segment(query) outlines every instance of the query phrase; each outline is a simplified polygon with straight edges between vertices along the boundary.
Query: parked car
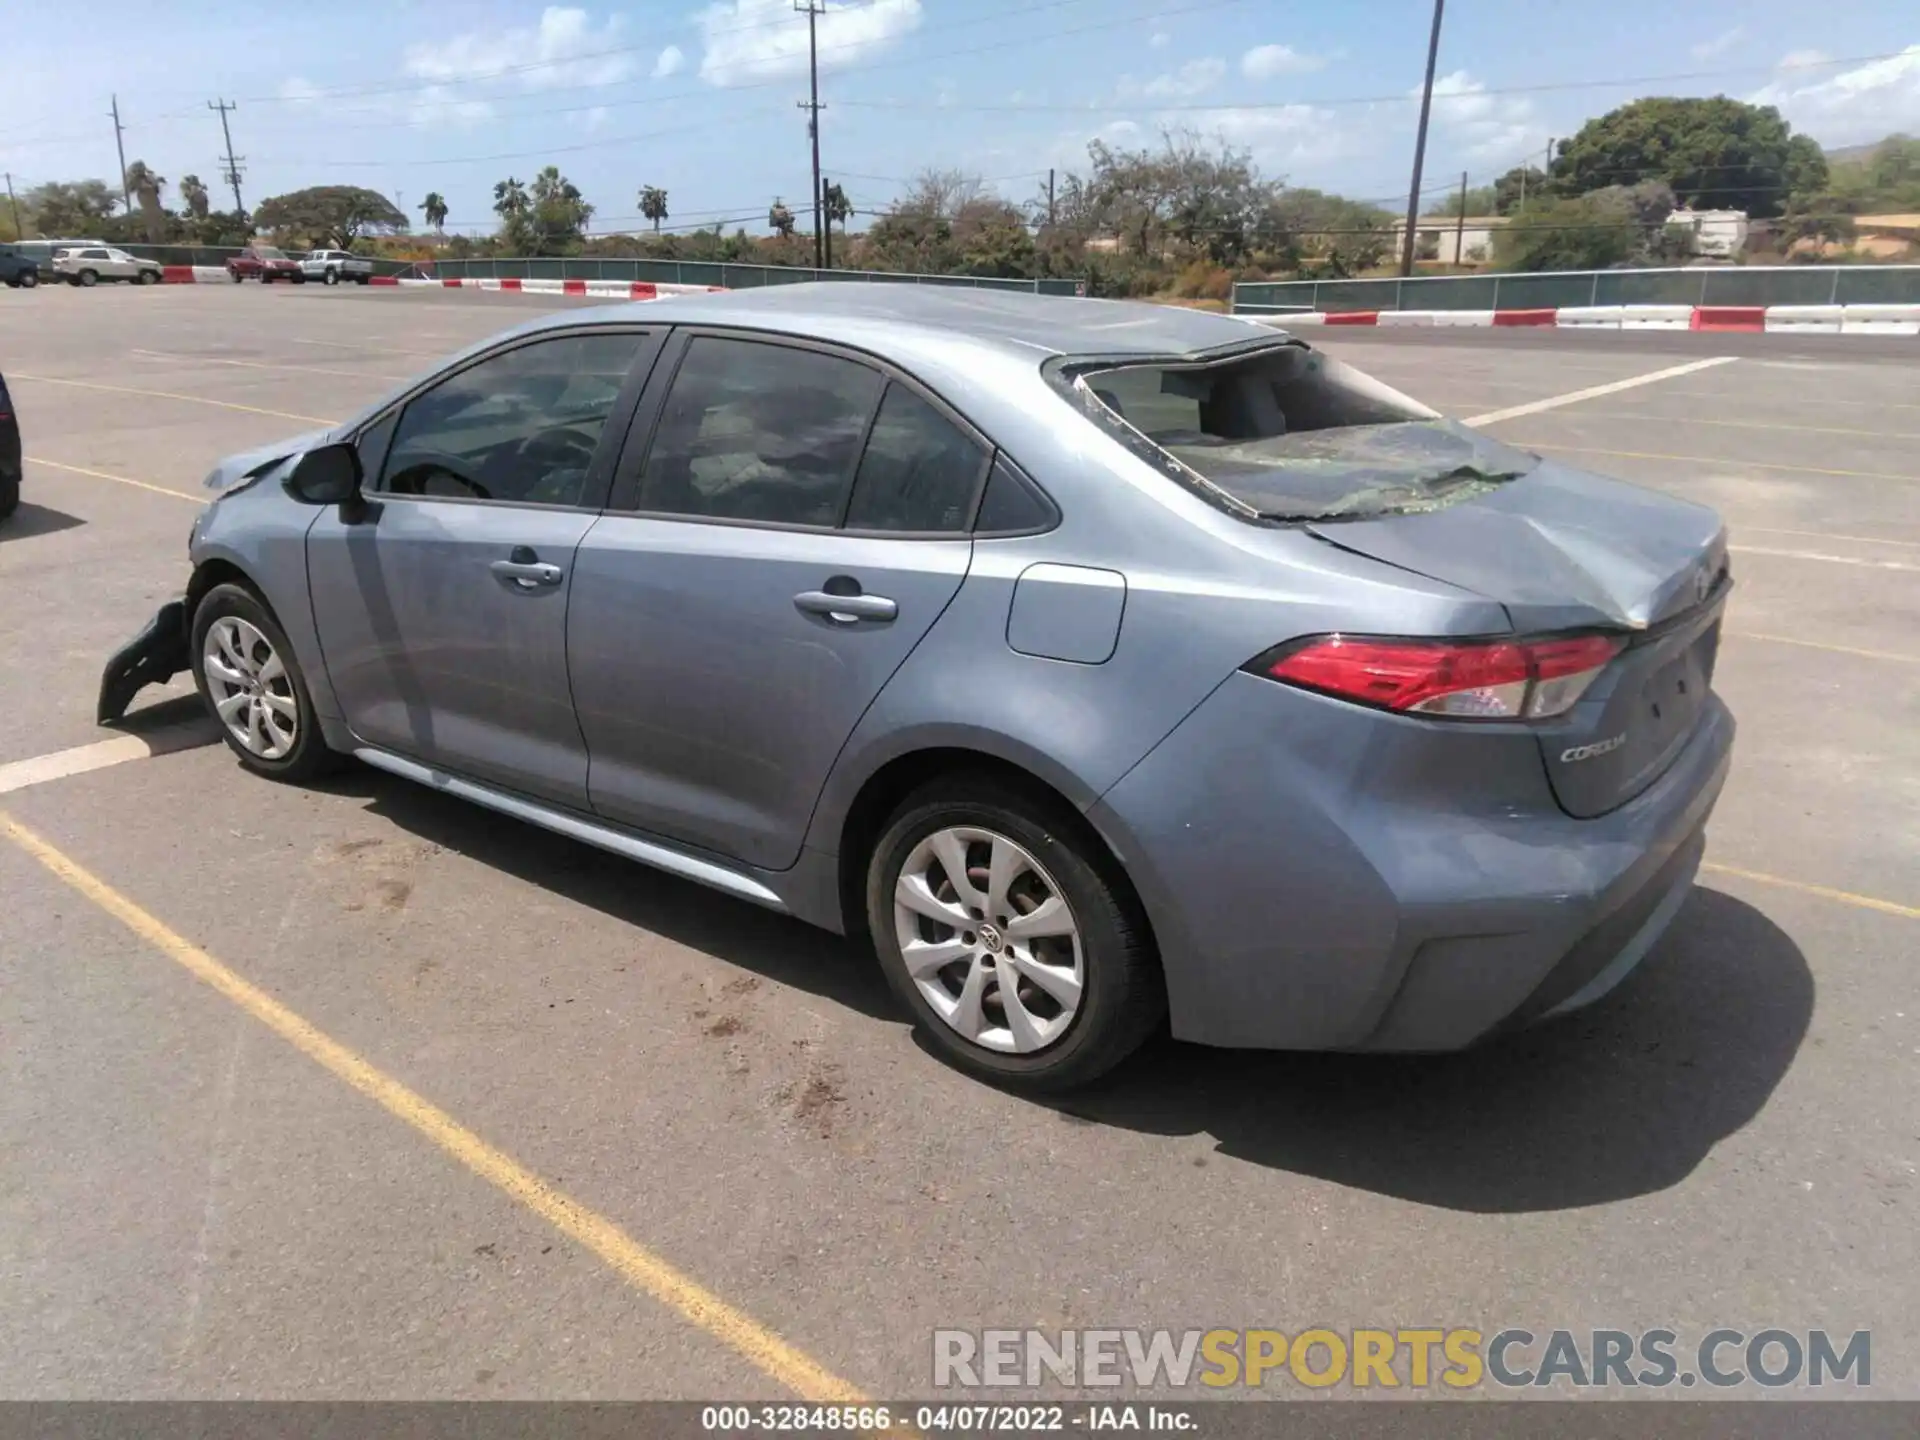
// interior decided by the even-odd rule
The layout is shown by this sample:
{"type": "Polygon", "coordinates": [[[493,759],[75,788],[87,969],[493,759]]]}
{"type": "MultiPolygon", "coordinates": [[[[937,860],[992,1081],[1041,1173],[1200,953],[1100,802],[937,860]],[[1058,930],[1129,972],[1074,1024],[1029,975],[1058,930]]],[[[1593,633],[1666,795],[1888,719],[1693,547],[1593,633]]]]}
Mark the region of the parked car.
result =
{"type": "Polygon", "coordinates": [[[545,317],[467,351],[344,424],[222,462],[193,536],[186,589],[105,667],[99,715],[114,720],[141,684],[189,668],[241,766],[273,779],[303,781],[344,756],[870,943],[889,982],[943,1056],[997,1082],[1045,1090],[1084,1082],[1114,1066],[1169,1014],[1175,1036],[1221,1046],[1443,1051],[1593,1002],[1636,966],[1688,895],[1735,732],[1711,681],[1729,579],[1725,530],[1712,510],[1530,455],[1451,421],[1278,330],[1181,309],[957,288],[787,285],[545,317]]]}
{"type": "Polygon", "coordinates": [[[16,244],[0,242],[0,282],[11,288],[35,288],[39,282],[39,262],[16,244]]]}
{"type": "Polygon", "coordinates": [[[20,507],[20,418],[13,413],[13,397],[7,393],[7,377],[0,374],[0,520],[4,520],[20,507]]]}
{"type": "Polygon", "coordinates": [[[232,281],[239,283],[250,277],[265,283],[281,280],[302,284],[306,278],[299,263],[276,247],[251,244],[227,261],[226,267],[232,281]]]}
{"type": "Polygon", "coordinates": [[[334,285],[343,280],[350,280],[363,285],[368,283],[373,273],[372,260],[341,250],[325,249],[312,251],[300,260],[299,267],[305,279],[318,280],[327,285],[334,285]]]}
{"type": "Polygon", "coordinates": [[[163,278],[162,268],[158,262],[137,258],[111,245],[56,249],[52,264],[52,272],[72,285],[90,287],[103,280],[122,281],[144,285],[160,283],[163,278]]]}

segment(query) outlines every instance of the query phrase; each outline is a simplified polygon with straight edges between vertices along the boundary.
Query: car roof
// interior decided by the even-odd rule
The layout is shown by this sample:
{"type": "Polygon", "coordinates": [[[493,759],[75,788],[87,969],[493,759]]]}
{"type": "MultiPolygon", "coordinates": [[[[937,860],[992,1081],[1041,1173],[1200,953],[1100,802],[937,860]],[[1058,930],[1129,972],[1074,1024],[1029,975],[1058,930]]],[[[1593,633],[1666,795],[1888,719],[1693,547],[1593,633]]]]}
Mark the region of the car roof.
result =
{"type": "MultiPolygon", "coordinates": [[[[1258,340],[1285,341],[1285,332],[1241,318],[1168,305],[1053,296],[972,286],[848,281],[768,285],[744,290],[667,297],[642,303],[647,317],[674,324],[711,324],[770,330],[797,337],[842,342],[884,350],[888,330],[899,330],[909,349],[933,335],[959,336],[989,347],[1033,358],[1037,351],[1076,356],[1111,354],[1194,354],[1258,340]]],[[[532,329],[579,323],[630,323],[636,318],[632,304],[584,312],[558,312],[525,328],[532,329]]]]}

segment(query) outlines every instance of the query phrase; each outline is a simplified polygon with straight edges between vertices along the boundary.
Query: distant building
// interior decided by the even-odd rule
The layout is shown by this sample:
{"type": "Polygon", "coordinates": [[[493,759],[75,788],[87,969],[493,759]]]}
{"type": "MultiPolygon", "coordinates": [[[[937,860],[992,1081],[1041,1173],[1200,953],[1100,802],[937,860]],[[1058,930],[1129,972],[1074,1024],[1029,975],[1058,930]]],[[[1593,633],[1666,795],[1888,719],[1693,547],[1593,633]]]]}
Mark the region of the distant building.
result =
{"type": "Polygon", "coordinates": [[[1735,210],[1696,211],[1680,208],[1671,212],[1667,221],[1669,227],[1677,226],[1690,230],[1693,238],[1693,250],[1696,255],[1714,257],[1732,257],[1744,251],[1749,235],[1749,218],[1746,212],[1735,210]]]}
{"type": "MultiPolygon", "coordinates": [[[[1508,224],[1507,216],[1468,216],[1463,221],[1457,216],[1425,216],[1417,221],[1415,259],[1451,265],[1468,266],[1489,263],[1492,259],[1492,244],[1494,232],[1508,224]]],[[[1394,222],[1393,252],[1399,253],[1403,247],[1406,225],[1404,219],[1394,222]]]]}

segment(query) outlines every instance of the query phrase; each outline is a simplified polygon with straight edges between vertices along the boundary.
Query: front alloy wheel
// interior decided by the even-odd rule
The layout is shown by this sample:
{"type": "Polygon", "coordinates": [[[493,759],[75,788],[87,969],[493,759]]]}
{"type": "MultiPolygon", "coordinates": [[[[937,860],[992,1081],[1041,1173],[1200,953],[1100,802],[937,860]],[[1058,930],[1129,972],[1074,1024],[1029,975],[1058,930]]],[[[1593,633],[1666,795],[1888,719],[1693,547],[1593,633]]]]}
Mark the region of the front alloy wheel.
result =
{"type": "Polygon", "coordinates": [[[299,707],[285,663],[263,632],[241,616],[227,615],[217,619],[207,628],[201,656],[211,704],[233,739],[249,753],[267,761],[284,760],[299,739],[299,707]]]}
{"type": "Polygon", "coordinates": [[[940,1020],[969,1042],[1002,1053],[1026,1054],[1044,1049],[1066,1033],[1078,1010],[1085,980],[1079,928],[1059,886],[1029,851],[1005,835],[972,826],[954,826],[930,833],[910,851],[894,889],[894,928],[900,954],[913,983],[940,1020]]]}

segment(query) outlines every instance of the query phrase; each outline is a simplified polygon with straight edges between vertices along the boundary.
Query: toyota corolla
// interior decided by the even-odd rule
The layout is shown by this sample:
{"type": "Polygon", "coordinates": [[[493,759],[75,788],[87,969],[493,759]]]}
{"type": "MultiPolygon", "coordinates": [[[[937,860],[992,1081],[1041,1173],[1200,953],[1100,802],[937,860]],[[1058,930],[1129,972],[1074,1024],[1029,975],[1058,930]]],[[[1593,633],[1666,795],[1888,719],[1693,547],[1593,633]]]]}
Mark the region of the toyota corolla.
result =
{"type": "Polygon", "coordinates": [[[934,1046],[972,1073],[1033,1090],[1081,1084],[1114,1066],[1163,1021],[1177,1037],[1229,1047],[1447,1050],[1591,1003],[1632,971],[1686,899],[1729,762],[1734,723],[1711,686],[1728,576],[1723,525],[1711,510],[1541,459],[1458,424],[1276,329],[1177,309],[941,286],[795,285],[545,316],[468,351],[339,427],[223,462],[193,533],[185,591],[106,667],[99,712],[111,722],[141,686],[188,668],[244,768],[295,782],[350,758],[843,934],[868,947],[934,1046]]]}

